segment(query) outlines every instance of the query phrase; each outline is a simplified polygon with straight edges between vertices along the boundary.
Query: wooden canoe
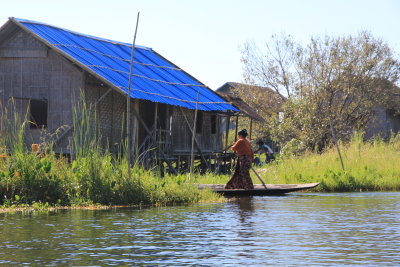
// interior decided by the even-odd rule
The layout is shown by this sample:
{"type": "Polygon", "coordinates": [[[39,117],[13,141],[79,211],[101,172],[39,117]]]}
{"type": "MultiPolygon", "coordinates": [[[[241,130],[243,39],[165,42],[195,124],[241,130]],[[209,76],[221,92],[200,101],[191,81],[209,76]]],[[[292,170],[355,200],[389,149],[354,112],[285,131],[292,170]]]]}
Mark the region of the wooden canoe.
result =
{"type": "Polygon", "coordinates": [[[305,190],[313,188],[319,185],[319,183],[310,183],[306,184],[266,184],[266,188],[260,184],[255,184],[253,189],[224,189],[225,184],[198,184],[199,189],[209,189],[217,193],[222,194],[226,196],[259,196],[278,195],[282,195],[291,192],[305,190]]]}

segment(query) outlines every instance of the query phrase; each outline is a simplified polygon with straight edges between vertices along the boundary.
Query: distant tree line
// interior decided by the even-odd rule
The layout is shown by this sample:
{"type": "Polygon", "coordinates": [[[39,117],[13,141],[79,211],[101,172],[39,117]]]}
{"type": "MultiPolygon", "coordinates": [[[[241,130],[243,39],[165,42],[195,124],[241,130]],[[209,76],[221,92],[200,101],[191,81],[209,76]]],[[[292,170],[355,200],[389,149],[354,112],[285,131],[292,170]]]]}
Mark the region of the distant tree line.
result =
{"type": "Polygon", "coordinates": [[[242,61],[244,68],[244,78],[246,83],[271,88],[281,97],[283,104],[280,108],[284,115],[279,120],[277,112],[268,112],[269,106],[261,102],[265,98],[247,94],[242,90],[241,94],[244,99],[251,97],[251,101],[256,102],[258,111],[267,119],[264,129],[273,139],[279,142],[284,146],[294,146],[299,150],[310,149],[316,151],[321,151],[332,143],[332,130],[336,133],[337,139],[348,140],[356,130],[362,131],[373,116],[377,106],[393,109],[399,111],[400,89],[395,85],[399,81],[400,67],[398,56],[387,43],[368,32],[364,31],[355,36],[312,38],[308,44],[304,45],[297,42],[289,35],[275,35],[261,47],[253,42],[246,42],[242,47],[242,61]]]}

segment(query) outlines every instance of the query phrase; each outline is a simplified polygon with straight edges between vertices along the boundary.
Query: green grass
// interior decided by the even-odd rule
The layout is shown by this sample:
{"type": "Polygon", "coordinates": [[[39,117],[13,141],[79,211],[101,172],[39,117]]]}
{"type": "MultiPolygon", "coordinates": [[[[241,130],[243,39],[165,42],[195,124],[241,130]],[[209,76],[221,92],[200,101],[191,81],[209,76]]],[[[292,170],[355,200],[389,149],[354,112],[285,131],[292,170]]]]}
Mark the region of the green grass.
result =
{"type": "Polygon", "coordinates": [[[95,203],[105,205],[126,205],[149,204],[162,205],[184,203],[193,203],[209,201],[216,201],[220,198],[209,191],[198,190],[195,184],[188,182],[186,175],[160,177],[152,172],[136,167],[132,167],[132,175],[129,180],[126,161],[116,161],[110,154],[93,154],[83,158],[78,158],[71,163],[62,158],[57,158],[51,154],[38,155],[27,151],[23,153],[13,154],[1,160],[0,169],[0,193],[2,197],[1,205],[19,204],[48,203],[52,205],[90,205],[95,203]]]}
{"type": "Polygon", "coordinates": [[[400,166],[399,162],[400,156],[400,135],[392,137],[388,143],[378,139],[366,142],[363,142],[361,136],[355,136],[349,144],[339,146],[341,150],[345,167],[343,172],[336,148],[334,147],[321,154],[312,153],[308,152],[303,155],[281,159],[258,170],[262,176],[266,183],[303,183],[318,182],[322,183],[315,190],[329,192],[358,191],[383,191],[400,190],[400,166]]]}
{"type": "MultiPolygon", "coordinates": [[[[282,157],[271,163],[255,169],[266,184],[291,184],[320,182],[321,184],[313,190],[322,192],[369,191],[395,191],[400,190],[400,133],[396,136],[394,136],[388,141],[384,141],[380,139],[364,142],[361,135],[355,135],[350,143],[340,145],[341,152],[344,160],[345,169],[343,172],[336,148],[332,147],[321,154],[309,152],[298,156],[282,157]]],[[[219,176],[212,174],[207,174],[203,176],[196,176],[195,178],[198,183],[213,183],[224,184],[229,180],[229,176],[223,175],[219,176]]],[[[253,182],[259,184],[260,182],[256,176],[251,172],[253,182]]]]}
{"type": "Polygon", "coordinates": [[[124,153],[118,157],[109,153],[106,145],[103,144],[95,113],[91,112],[91,107],[86,105],[85,101],[81,101],[74,107],[73,118],[74,128],[72,142],[71,161],[63,157],[57,157],[53,151],[53,141],[48,140],[40,145],[41,149],[39,153],[32,152],[24,145],[25,127],[28,122],[14,111],[10,112],[5,106],[0,113],[2,126],[0,136],[0,155],[7,155],[0,158],[0,204],[4,208],[12,206],[36,205],[43,206],[74,206],[79,205],[86,206],[95,204],[108,205],[138,205],[142,204],[161,205],[218,201],[222,199],[210,191],[196,189],[197,185],[188,179],[186,175],[161,177],[155,172],[145,170],[136,166],[131,168],[131,178],[128,177],[128,164],[124,153]],[[9,118],[12,113],[13,119],[9,118]]]}

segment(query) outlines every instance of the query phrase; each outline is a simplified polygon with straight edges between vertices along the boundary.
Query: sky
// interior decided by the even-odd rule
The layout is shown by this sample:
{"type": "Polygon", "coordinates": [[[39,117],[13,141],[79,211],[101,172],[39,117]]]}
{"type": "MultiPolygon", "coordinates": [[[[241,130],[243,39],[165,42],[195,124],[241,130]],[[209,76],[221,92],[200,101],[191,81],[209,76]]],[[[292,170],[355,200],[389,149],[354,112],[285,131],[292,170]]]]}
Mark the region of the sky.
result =
{"type": "Polygon", "coordinates": [[[137,13],[140,12],[140,17],[136,44],[150,47],[209,87],[215,90],[227,82],[243,82],[240,47],[247,41],[253,41],[260,44],[267,41],[274,34],[287,33],[304,44],[313,36],[338,36],[356,34],[363,30],[370,31],[375,37],[382,38],[394,49],[395,53],[400,54],[400,0],[279,0],[130,0],[70,0],[66,1],[50,0],[16,0],[12,1],[0,0],[0,25],[4,24],[10,17],[14,17],[38,21],[79,32],[118,41],[132,43],[136,22],[137,13]]]}

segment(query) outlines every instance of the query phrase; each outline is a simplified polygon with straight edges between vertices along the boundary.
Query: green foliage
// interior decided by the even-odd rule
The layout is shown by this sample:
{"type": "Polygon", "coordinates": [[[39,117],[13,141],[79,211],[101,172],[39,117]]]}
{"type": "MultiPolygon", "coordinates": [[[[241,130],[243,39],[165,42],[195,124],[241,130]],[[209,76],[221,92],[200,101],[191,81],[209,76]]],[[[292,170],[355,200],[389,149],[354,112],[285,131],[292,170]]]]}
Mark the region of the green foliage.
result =
{"type": "Polygon", "coordinates": [[[29,122],[27,119],[28,111],[28,107],[26,110],[24,115],[20,114],[17,110],[16,104],[14,98],[11,98],[7,103],[7,105],[3,106],[0,100],[0,154],[5,154],[8,152],[19,153],[24,152],[26,148],[24,142],[25,135],[25,131],[26,127],[29,122]]]}
{"type": "MultiPolygon", "coordinates": [[[[26,119],[9,125],[7,135],[1,134],[0,139],[0,190],[0,203],[4,208],[11,207],[29,205],[35,209],[41,209],[50,206],[69,205],[74,206],[98,204],[109,205],[124,205],[155,204],[160,205],[218,200],[219,196],[209,191],[199,190],[195,184],[188,181],[185,176],[167,176],[162,178],[152,173],[136,166],[131,168],[132,176],[128,179],[128,165],[125,156],[116,157],[109,153],[107,148],[100,145],[102,143],[99,128],[93,127],[93,122],[96,122],[96,115],[91,112],[92,107],[85,104],[84,94],[80,94],[82,100],[74,107],[73,124],[73,157],[71,162],[66,158],[56,156],[52,149],[52,141],[48,140],[40,145],[41,152],[29,152],[24,143],[24,138],[26,119]]],[[[13,117],[19,118],[18,112],[13,111],[13,117]]],[[[7,113],[2,112],[3,118],[7,122],[7,113]]]]}
{"type": "MultiPolygon", "coordinates": [[[[348,36],[313,38],[305,45],[294,41],[292,37],[285,35],[272,37],[261,50],[252,42],[246,43],[242,50],[242,61],[244,65],[244,77],[247,83],[271,88],[279,94],[287,97],[280,110],[284,113],[284,120],[278,120],[272,116],[265,117],[267,123],[265,128],[281,146],[294,139],[300,140],[306,148],[320,152],[331,145],[332,136],[331,129],[335,131],[338,139],[348,142],[354,130],[364,130],[366,126],[373,118],[377,107],[389,109],[399,112],[400,108],[399,88],[395,86],[400,77],[400,62],[397,54],[383,41],[373,36],[368,32],[361,32],[355,36],[348,36]]],[[[263,104],[265,96],[256,96],[254,101],[263,104]]],[[[264,109],[276,110],[276,106],[265,103],[264,109]]],[[[246,91],[243,96],[246,100],[246,91]]]]}

